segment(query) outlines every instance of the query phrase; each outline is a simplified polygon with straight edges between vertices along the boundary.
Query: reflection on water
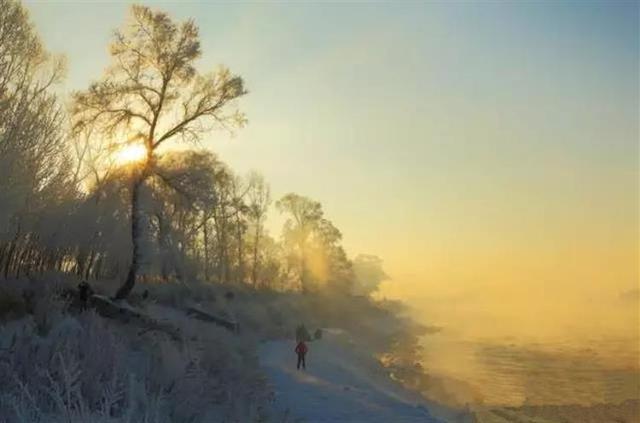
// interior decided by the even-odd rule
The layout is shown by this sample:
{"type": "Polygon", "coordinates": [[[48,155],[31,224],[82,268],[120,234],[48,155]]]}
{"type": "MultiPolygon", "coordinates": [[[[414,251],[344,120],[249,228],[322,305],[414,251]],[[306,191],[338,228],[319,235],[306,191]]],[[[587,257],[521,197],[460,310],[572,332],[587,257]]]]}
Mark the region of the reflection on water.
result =
{"type": "Polygon", "coordinates": [[[434,392],[435,399],[458,403],[482,404],[489,406],[513,406],[528,405],[621,403],[624,399],[640,399],[640,365],[638,358],[640,353],[637,339],[591,339],[578,343],[574,341],[534,343],[523,343],[514,338],[492,339],[457,339],[445,332],[425,338],[425,366],[428,373],[440,381],[444,388],[434,392]]]}

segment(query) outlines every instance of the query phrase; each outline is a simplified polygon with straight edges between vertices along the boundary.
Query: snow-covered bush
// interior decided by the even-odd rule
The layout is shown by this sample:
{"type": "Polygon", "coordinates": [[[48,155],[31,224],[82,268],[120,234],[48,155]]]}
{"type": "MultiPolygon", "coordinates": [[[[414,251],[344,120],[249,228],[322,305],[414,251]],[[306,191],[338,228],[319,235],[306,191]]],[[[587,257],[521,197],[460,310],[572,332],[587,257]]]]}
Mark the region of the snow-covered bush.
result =
{"type": "Polygon", "coordinates": [[[165,313],[165,317],[183,330],[184,340],[177,342],[162,334],[107,320],[90,311],[74,316],[64,313],[62,305],[49,304],[44,318],[32,315],[8,322],[0,327],[0,413],[1,422],[240,422],[264,421],[267,393],[253,353],[254,349],[248,338],[238,337],[209,325],[165,313]],[[38,319],[47,321],[45,327],[38,319]]]}

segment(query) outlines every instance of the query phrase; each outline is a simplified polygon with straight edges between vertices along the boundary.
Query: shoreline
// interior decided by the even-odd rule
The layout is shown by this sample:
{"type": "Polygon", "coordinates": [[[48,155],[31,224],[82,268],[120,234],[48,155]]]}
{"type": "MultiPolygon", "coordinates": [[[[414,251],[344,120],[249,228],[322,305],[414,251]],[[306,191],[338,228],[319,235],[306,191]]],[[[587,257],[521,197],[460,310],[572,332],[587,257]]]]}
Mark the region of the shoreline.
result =
{"type": "Polygon", "coordinates": [[[559,405],[525,405],[518,407],[484,407],[472,411],[477,423],[527,422],[546,423],[562,422],[567,423],[632,423],[640,421],[640,398],[626,400],[619,403],[601,403],[588,406],[575,404],[559,405]]]}

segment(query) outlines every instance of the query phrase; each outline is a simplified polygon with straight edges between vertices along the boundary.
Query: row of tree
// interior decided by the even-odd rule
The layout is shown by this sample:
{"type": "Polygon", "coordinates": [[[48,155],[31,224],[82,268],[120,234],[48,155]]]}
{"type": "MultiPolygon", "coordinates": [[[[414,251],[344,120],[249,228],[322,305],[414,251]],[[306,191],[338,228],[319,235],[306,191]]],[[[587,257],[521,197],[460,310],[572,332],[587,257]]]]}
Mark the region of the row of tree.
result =
{"type": "Polygon", "coordinates": [[[82,278],[124,280],[115,297],[126,298],[138,279],[177,280],[198,279],[215,282],[234,282],[275,289],[298,289],[308,293],[321,288],[368,295],[386,277],[376,256],[360,256],[351,262],[341,245],[341,232],[325,217],[320,203],[293,193],[274,202],[277,210],[287,216],[280,239],[271,238],[264,225],[273,202],[267,182],[257,173],[239,177],[212,153],[201,149],[173,149],[166,146],[181,144],[190,146],[211,130],[236,130],[247,122],[238,108],[238,99],[247,93],[242,79],[223,67],[211,73],[199,73],[194,64],[201,53],[197,27],[192,20],[176,24],[166,13],[135,5],[125,26],[115,33],[111,49],[111,63],[104,75],[85,90],[73,93],[70,108],[65,108],[53,89],[64,75],[64,60],[46,52],[22,5],[14,0],[0,0],[0,277],[18,277],[52,271],[74,274],[82,278]],[[117,159],[118,153],[134,146],[143,146],[143,158],[125,163],[117,159]]]}

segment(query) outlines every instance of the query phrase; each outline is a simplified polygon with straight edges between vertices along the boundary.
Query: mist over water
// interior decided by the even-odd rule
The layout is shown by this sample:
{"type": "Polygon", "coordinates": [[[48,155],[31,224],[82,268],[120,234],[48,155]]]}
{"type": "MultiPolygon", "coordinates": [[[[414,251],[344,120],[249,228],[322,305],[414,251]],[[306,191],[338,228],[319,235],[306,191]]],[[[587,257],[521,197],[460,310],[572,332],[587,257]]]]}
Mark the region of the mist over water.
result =
{"type": "Polygon", "coordinates": [[[457,388],[449,391],[455,402],[497,406],[544,405],[619,403],[625,400],[638,398],[640,372],[637,363],[637,339],[596,338],[579,343],[575,341],[550,339],[532,342],[516,338],[490,338],[466,339],[442,333],[430,336],[424,340],[426,369],[428,373],[442,379],[446,385],[457,388]]]}
{"type": "Polygon", "coordinates": [[[452,404],[478,406],[567,405],[618,404],[629,399],[640,399],[640,345],[637,292],[632,290],[608,298],[603,296],[599,303],[583,304],[581,308],[567,301],[563,306],[561,301],[552,306],[535,303],[536,296],[512,299],[487,292],[486,297],[474,301],[469,297],[453,299],[445,295],[426,298],[414,295],[404,298],[412,305],[414,314],[425,324],[440,327],[440,331],[426,335],[422,341],[425,371],[438,383],[429,395],[434,399],[452,404]],[[503,301],[517,306],[508,308],[508,313],[500,305],[503,301]]]}

